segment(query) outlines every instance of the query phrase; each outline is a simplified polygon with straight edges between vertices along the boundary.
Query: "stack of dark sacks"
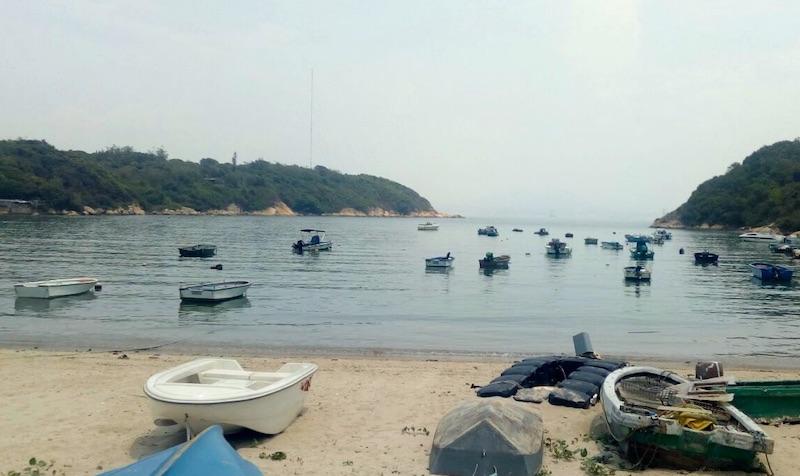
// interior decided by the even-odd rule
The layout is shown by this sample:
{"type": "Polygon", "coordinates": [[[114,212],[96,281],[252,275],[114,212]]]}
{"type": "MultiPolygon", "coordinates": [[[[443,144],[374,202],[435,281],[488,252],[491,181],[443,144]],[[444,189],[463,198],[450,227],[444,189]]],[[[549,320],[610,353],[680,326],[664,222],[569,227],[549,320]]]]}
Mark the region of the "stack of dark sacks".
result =
{"type": "Polygon", "coordinates": [[[527,358],[517,362],[505,370],[488,384],[477,391],[479,397],[513,397],[519,389],[541,386],[555,386],[548,396],[549,404],[580,408],[587,408],[596,403],[600,389],[606,377],[610,372],[627,365],[623,362],[610,361],[583,357],[563,356],[545,356],[527,358]]]}

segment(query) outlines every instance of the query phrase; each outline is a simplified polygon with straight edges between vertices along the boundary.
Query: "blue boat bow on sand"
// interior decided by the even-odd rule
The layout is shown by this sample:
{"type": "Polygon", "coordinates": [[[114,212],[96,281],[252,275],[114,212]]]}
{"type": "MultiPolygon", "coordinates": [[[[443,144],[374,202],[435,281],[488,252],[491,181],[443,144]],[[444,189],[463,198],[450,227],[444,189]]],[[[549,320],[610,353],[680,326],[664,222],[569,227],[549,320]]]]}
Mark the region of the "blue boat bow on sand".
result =
{"type": "Polygon", "coordinates": [[[220,475],[233,476],[263,476],[262,472],[253,464],[243,459],[225,439],[220,426],[214,425],[209,427],[192,440],[146,457],[128,466],[102,473],[98,476],[216,476],[220,475]]]}

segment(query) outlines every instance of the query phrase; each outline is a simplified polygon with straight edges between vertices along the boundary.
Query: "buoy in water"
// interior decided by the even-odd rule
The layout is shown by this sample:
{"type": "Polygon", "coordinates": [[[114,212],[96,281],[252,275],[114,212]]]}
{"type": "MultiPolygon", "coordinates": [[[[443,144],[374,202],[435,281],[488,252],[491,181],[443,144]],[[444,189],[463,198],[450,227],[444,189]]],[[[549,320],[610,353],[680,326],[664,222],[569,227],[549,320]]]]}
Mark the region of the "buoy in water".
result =
{"type": "Polygon", "coordinates": [[[100,284],[95,284],[94,289],[96,291],[101,291],[102,289],[102,285],[100,284]]]}
{"type": "Polygon", "coordinates": [[[680,248],[679,250],[679,254],[683,255],[685,252],[683,248],[680,248]]]}

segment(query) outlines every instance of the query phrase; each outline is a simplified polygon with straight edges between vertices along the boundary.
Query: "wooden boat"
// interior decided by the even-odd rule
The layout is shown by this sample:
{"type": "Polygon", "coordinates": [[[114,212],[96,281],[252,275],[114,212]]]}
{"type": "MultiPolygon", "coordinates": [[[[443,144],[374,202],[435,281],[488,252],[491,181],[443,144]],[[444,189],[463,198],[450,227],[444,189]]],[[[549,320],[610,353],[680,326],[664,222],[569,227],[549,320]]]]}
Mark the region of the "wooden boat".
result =
{"type": "Polygon", "coordinates": [[[593,237],[586,237],[584,240],[585,244],[588,245],[597,245],[598,243],[598,239],[593,237]]]}
{"type": "Polygon", "coordinates": [[[301,229],[301,239],[292,244],[292,250],[296,253],[301,254],[307,251],[330,251],[332,248],[332,241],[325,240],[325,230],[307,229],[301,229]]]}
{"type": "Polygon", "coordinates": [[[565,242],[561,242],[558,238],[553,238],[545,247],[547,256],[562,257],[570,256],[572,250],[565,242]]]}
{"type": "Polygon", "coordinates": [[[479,259],[479,269],[508,269],[510,261],[510,256],[506,255],[494,256],[494,254],[488,251],[483,259],[479,259]]]}
{"type": "Polygon", "coordinates": [[[763,281],[774,282],[787,282],[791,281],[793,274],[793,270],[787,267],[779,265],[775,265],[767,263],[751,263],[752,276],[763,281]]]}
{"type": "Polygon", "coordinates": [[[777,241],[781,241],[785,238],[783,236],[767,233],[748,232],[740,235],[738,237],[744,241],[760,241],[764,242],[777,241]]]}
{"type": "Polygon", "coordinates": [[[181,300],[216,302],[239,298],[246,296],[246,292],[252,283],[248,281],[223,281],[225,282],[205,283],[193,285],[184,285],[179,288],[181,300]]]}
{"type": "Polygon", "coordinates": [[[696,263],[701,264],[717,264],[719,256],[717,254],[706,251],[702,252],[698,252],[694,253],[694,258],[696,263]]]}
{"type": "Polygon", "coordinates": [[[82,294],[88,292],[98,283],[97,279],[89,277],[80,277],[76,278],[67,278],[33,282],[19,283],[14,285],[16,296],[20,298],[30,298],[47,299],[82,294]]]}
{"type": "Polygon", "coordinates": [[[545,236],[549,235],[549,233],[546,228],[541,228],[537,231],[533,233],[536,234],[540,236],[545,236]]]}
{"type": "Polygon", "coordinates": [[[675,387],[691,383],[678,374],[651,367],[626,367],[613,372],[605,379],[601,391],[602,409],[612,437],[618,442],[631,461],[640,461],[645,454],[650,461],[661,460],[669,464],[689,468],[732,469],[745,470],[755,465],[756,453],[772,453],[775,443],[753,420],[728,402],[684,398],[675,387]]]}
{"type": "Polygon", "coordinates": [[[203,244],[197,244],[199,245],[188,246],[179,248],[179,253],[181,257],[211,257],[215,256],[217,247],[215,245],[203,244]]]}
{"type": "Polygon", "coordinates": [[[778,380],[774,381],[738,381],[727,387],[727,391],[734,396],[733,402],[736,407],[752,418],[759,419],[795,422],[800,421],[800,380],[778,380]]]}
{"type": "Polygon", "coordinates": [[[436,231],[439,229],[439,225],[434,223],[428,222],[424,223],[417,226],[417,230],[420,231],[436,231]]]}
{"type": "Polygon", "coordinates": [[[626,280],[637,281],[650,281],[651,277],[651,271],[643,266],[630,266],[624,268],[624,277],[626,280]]]}
{"type": "Polygon", "coordinates": [[[450,251],[444,256],[429,258],[425,258],[426,267],[431,268],[451,268],[455,257],[452,257],[450,251]]]}
{"type": "Polygon", "coordinates": [[[615,241],[613,242],[608,242],[604,241],[602,242],[601,243],[601,248],[604,249],[619,250],[621,250],[625,247],[620,243],[615,241]]]}
{"type": "Polygon", "coordinates": [[[187,442],[145,457],[138,461],[125,467],[101,473],[99,476],[152,476],[157,475],[176,476],[224,475],[235,476],[259,476],[263,474],[255,465],[243,459],[233,447],[225,440],[222,430],[219,426],[215,425],[209,427],[194,438],[187,442]]]}
{"type": "Polygon", "coordinates": [[[275,372],[256,372],[244,370],[235,359],[201,358],[158,373],[149,378],[144,387],[154,420],[160,424],[167,423],[186,424],[191,432],[197,433],[212,425],[219,424],[226,433],[245,428],[267,434],[278,434],[285,430],[300,413],[313,376],[319,367],[311,363],[286,363],[275,372]]]}

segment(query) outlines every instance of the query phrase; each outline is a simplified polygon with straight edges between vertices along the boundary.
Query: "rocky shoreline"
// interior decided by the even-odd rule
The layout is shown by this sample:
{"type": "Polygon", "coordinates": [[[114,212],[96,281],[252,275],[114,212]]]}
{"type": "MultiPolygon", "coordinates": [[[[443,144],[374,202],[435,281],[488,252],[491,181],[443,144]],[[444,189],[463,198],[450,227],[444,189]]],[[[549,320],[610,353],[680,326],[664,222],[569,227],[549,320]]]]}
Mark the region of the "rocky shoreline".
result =
{"type": "Polygon", "coordinates": [[[675,229],[692,230],[707,230],[743,232],[769,233],[777,235],[792,236],[800,236],[800,231],[790,232],[786,232],[777,227],[774,223],[756,227],[740,227],[736,228],[723,226],[718,224],[702,224],[698,226],[688,226],[675,219],[670,219],[660,218],[654,220],[650,228],[675,229]]]}

